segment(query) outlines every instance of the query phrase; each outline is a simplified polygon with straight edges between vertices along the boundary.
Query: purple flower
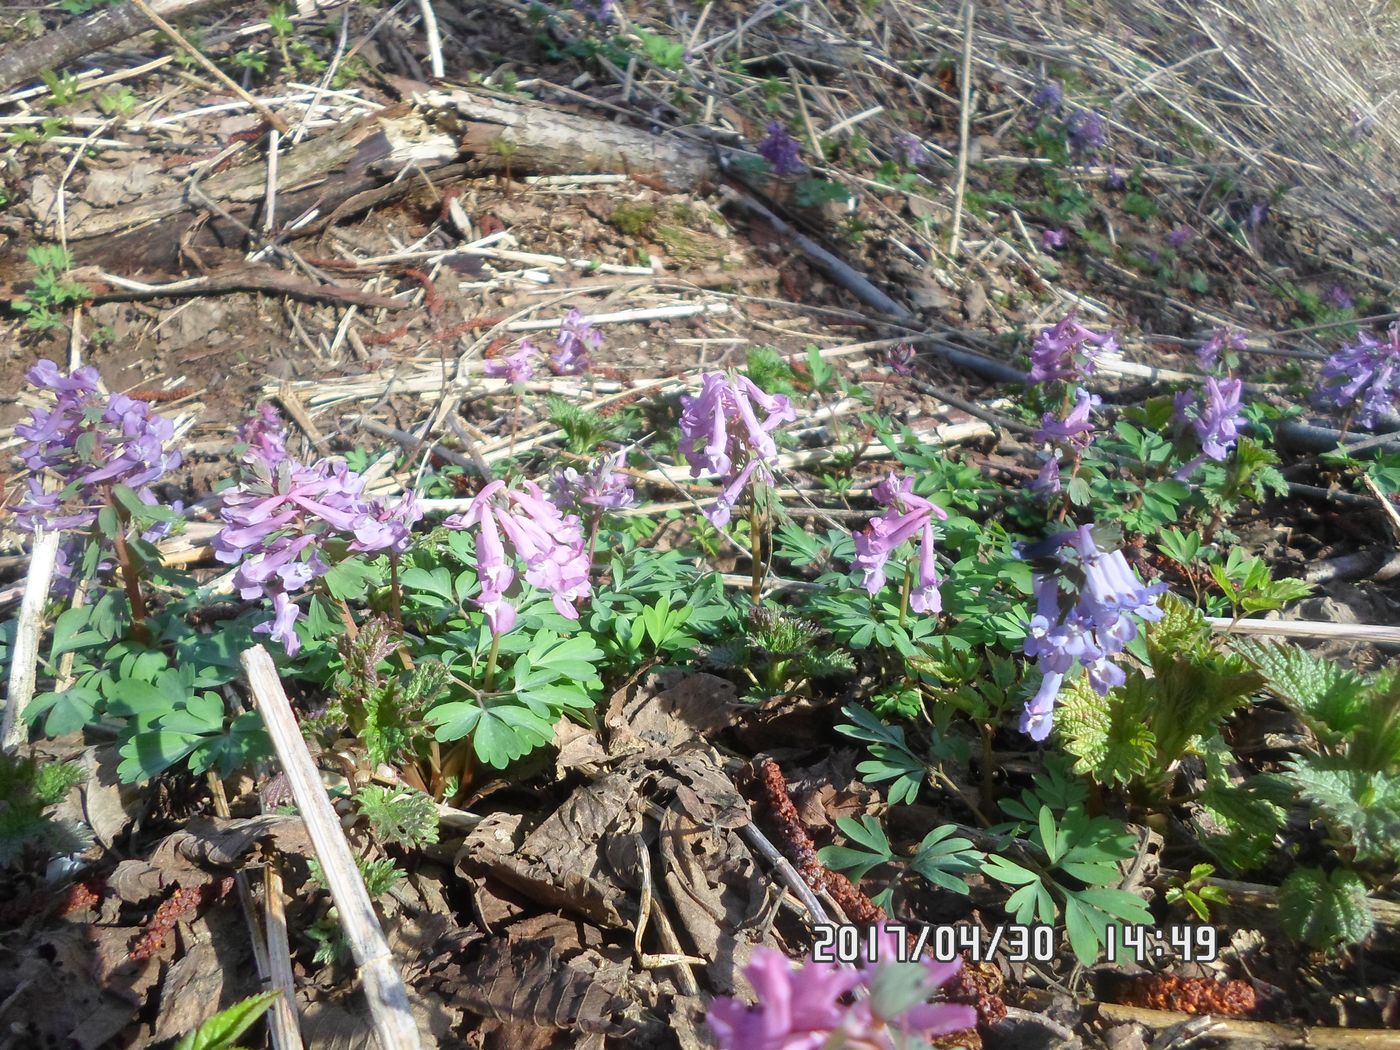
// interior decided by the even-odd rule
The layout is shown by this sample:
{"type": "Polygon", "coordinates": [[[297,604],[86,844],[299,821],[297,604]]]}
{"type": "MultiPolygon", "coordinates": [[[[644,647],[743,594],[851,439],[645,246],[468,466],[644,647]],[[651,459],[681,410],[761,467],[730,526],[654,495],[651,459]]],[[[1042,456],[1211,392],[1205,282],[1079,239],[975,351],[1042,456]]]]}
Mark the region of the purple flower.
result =
{"type": "Polygon", "coordinates": [[[1120,170],[1110,167],[1105,177],[1103,185],[1106,190],[1113,191],[1119,191],[1125,188],[1126,184],[1126,178],[1120,170]]]}
{"type": "Polygon", "coordinates": [[[884,362],[895,374],[906,377],[911,375],[917,354],[912,344],[906,343],[900,343],[894,347],[881,351],[884,362]]]}
{"type": "Polygon", "coordinates": [[[1356,422],[1363,427],[1373,427],[1382,414],[1393,410],[1400,395],[1400,322],[1391,323],[1384,340],[1362,331],[1355,343],[1346,344],[1328,358],[1322,368],[1319,387],[1313,396],[1314,405],[1335,407],[1345,412],[1354,412],[1356,422]]]}
{"type": "Polygon", "coordinates": [[[1112,353],[1117,351],[1118,343],[1114,332],[1096,334],[1076,321],[1072,310],[1066,317],[1054,326],[1043,329],[1033,343],[1030,355],[1031,359],[1028,381],[1032,383],[1078,380],[1094,370],[1096,355],[1101,352],[1112,353]]]}
{"type": "Polygon", "coordinates": [[[1346,288],[1340,284],[1333,284],[1324,295],[1324,300],[1330,305],[1340,310],[1346,310],[1355,308],[1355,300],[1346,288]]]}
{"type": "Polygon", "coordinates": [[[721,476],[726,482],[719,499],[703,513],[717,528],[727,523],[743,489],[756,471],[766,481],[771,481],[771,468],[779,453],[770,433],[782,423],[795,421],[797,415],[785,395],[768,395],[745,376],[729,377],[719,371],[705,374],[699,396],[682,395],[679,450],[690,465],[692,478],[707,472],[721,476]],[[760,421],[758,411],[766,416],[760,421]]]}
{"type": "Polygon", "coordinates": [[[341,540],[349,553],[404,552],[409,545],[411,527],[422,515],[415,495],[407,493],[395,503],[363,496],[364,479],[339,459],[327,458],[308,466],[286,455],[284,434],[275,411],[263,405],[257,417],[245,424],[242,433],[249,441],[239,484],[223,493],[220,514],[225,526],[211,541],[218,561],[238,565],[233,580],[243,599],[271,598],[275,619],[254,629],[282,643],[289,656],[296,656],[301,644],[293,629],[300,612],[292,596],[331,569],[324,557],[327,540],[341,540]]]}
{"type": "Polygon", "coordinates": [[[578,516],[562,514],[535,482],[525,481],[521,489],[511,490],[501,481],[490,482],[478,493],[466,511],[443,520],[447,528],[479,527],[477,546],[478,572],[482,593],[475,601],[483,609],[492,633],[498,636],[512,629],[517,613],[503,594],[514,580],[515,570],[501,538],[503,534],[526,565],[525,579],[533,586],[550,593],[556,611],[568,619],[579,619],[574,602],[591,594],[588,556],[578,516]]]}
{"type": "Polygon", "coordinates": [[[1256,229],[1266,221],[1270,207],[1268,201],[1257,201],[1250,207],[1246,221],[1247,228],[1256,229]]]}
{"type": "Polygon", "coordinates": [[[47,472],[58,482],[58,491],[46,494],[39,476],[29,478],[28,493],[15,509],[17,526],[25,530],[82,528],[92,523],[108,499],[107,490],[114,486],[130,487],[147,506],[158,502],[148,487],[181,462],[181,453],[167,448],[174,435],[173,422],[152,412],[151,405],[119,393],[105,397],[98,392],[100,377],[96,370],[86,366],[65,377],[54,363],[43,359],[26,372],[30,384],[56,395],[51,409],[34,409],[28,421],[15,425],[15,434],[25,441],[18,453],[35,476],[47,472]]]}
{"type": "Polygon", "coordinates": [[[804,169],[800,159],[800,145],[777,120],[772,120],[767,126],[765,138],[759,142],[757,150],[767,161],[774,173],[780,176],[799,174],[804,169]]]}
{"type": "Polygon", "coordinates": [[[604,456],[595,462],[587,474],[581,474],[573,468],[566,468],[555,473],[552,479],[555,502],[562,510],[578,504],[601,510],[616,511],[632,505],[636,501],[631,479],[619,470],[625,457],[622,452],[612,456],[604,456]]]}
{"type": "Polygon", "coordinates": [[[484,371],[487,376],[495,378],[506,378],[512,385],[526,383],[535,376],[534,360],[542,355],[539,349],[529,339],[522,339],[515,352],[505,357],[488,360],[485,365],[484,371]]]}
{"type": "Polygon", "coordinates": [[[875,595],[884,587],[886,580],[886,564],[891,554],[908,540],[919,536],[919,555],[917,585],[910,593],[909,605],[915,612],[941,612],[940,583],[936,568],[933,519],[946,520],[947,514],[934,503],[913,493],[914,479],[891,473],[873,491],[875,498],[887,508],[883,514],[871,520],[865,529],[854,535],[856,554],[852,567],[864,573],[863,585],[869,594],[875,595]]]}
{"type": "Polygon", "coordinates": [[[589,369],[588,351],[599,349],[603,340],[601,332],[589,322],[579,310],[571,309],[566,313],[556,339],[556,350],[551,356],[551,366],[558,375],[582,374],[589,369]]]}
{"type": "Polygon", "coordinates": [[[896,1046],[926,1045],[929,1040],[975,1027],[978,1015],[971,1006],[931,1001],[961,971],[961,959],[950,962],[897,962],[903,955],[892,931],[882,926],[877,930],[879,962],[860,969],[831,963],[807,962],[797,968],[779,951],[756,947],[744,972],[758,1000],[750,1007],[735,997],[716,997],[710,1004],[706,1019],[722,1050],[821,1050],[832,1046],[852,1050],[894,1050],[896,1046]],[[857,998],[850,993],[862,988],[868,993],[857,998]]]}
{"type": "Polygon", "coordinates": [[[594,0],[590,3],[586,0],[573,0],[573,7],[589,21],[599,26],[605,26],[614,20],[614,0],[594,0]]]}
{"type": "Polygon", "coordinates": [[[1064,128],[1071,151],[1076,157],[1083,158],[1098,156],[1107,144],[1107,124],[1102,115],[1095,110],[1081,108],[1073,112],[1065,122],[1064,128]]]}
{"type": "Polygon", "coordinates": [[[1190,225],[1182,224],[1173,228],[1166,237],[1167,245],[1174,250],[1178,251],[1194,237],[1195,231],[1190,225]]]}
{"type": "Polygon", "coordinates": [[[896,159],[905,166],[911,168],[916,167],[926,159],[927,152],[921,141],[911,133],[899,133],[892,138],[892,148],[896,159]]]}
{"type": "Polygon", "coordinates": [[[1044,229],[1041,233],[1042,247],[1048,251],[1063,249],[1067,242],[1067,232],[1062,229],[1044,229]]]}
{"type": "Polygon", "coordinates": [[[1036,609],[1027,626],[1023,653],[1037,660],[1043,675],[1041,685],[1024,709],[1019,728],[1039,742],[1048,736],[1053,719],[1053,708],[1064,680],[1077,662],[1084,669],[1093,688],[1102,695],[1126,679],[1123,670],[1111,661],[1138,634],[1134,618],[1151,622],[1163,617],[1155,599],[1166,589],[1165,584],[1142,585],[1119,549],[1108,553],[1097,546],[1090,526],[1083,526],[1035,545],[1035,553],[1048,552],[1047,564],[1033,572],[1033,587],[1036,609]]]}
{"type": "Polygon", "coordinates": [[[1222,462],[1237,442],[1240,428],[1245,421],[1240,409],[1242,381],[1238,379],[1219,380],[1212,377],[1206,380],[1204,404],[1199,403],[1198,395],[1189,391],[1180,391],[1175,398],[1175,418],[1178,423],[1192,425],[1201,444],[1202,455],[1176,472],[1179,479],[1189,476],[1204,458],[1222,462]]]}
{"type": "Polygon", "coordinates": [[[1221,327],[1215,329],[1210,337],[1197,351],[1197,359],[1201,366],[1208,369],[1216,366],[1223,351],[1227,348],[1237,352],[1242,352],[1247,349],[1247,334],[1244,330],[1221,327]]]}
{"type": "Polygon", "coordinates": [[[1057,81],[1046,81],[1033,93],[1030,99],[1030,105],[1035,109],[1059,116],[1063,108],[1063,89],[1057,81]]]}
{"type": "Polygon", "coordinates": [[[1045,461],[1040,471],[1029,487],[1030,491],[1039,497],[1046,497],[1059,493],[1062,488],[1060,465],[1060,452],[1057,448],[1045,454],[1045,461]]]}
{"type": "Polygon", "coordinates": [[[1043,443],[1058,443],[1072,449],[1082,450],[1091,443],[1094,427],[1090,417],[1092,409],[1101,404],[1101,399],[1081,387],[1076,389],[1076,401],[1063,420],[1059,420],[1053,413],[1047,413],[1043,416],[1042,425],[1033,435],[1036,441],[1043,443]]]}

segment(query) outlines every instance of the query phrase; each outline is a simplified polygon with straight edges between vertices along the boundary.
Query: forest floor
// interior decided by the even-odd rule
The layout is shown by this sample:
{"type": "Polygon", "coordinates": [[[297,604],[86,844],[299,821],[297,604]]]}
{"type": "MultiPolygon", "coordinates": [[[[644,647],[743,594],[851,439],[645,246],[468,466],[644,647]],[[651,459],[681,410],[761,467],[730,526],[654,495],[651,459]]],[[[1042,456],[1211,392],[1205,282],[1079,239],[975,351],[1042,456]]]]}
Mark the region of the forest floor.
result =
{"type": "MultiPolygon", "coordinates": [[[[415,1046],[364,998],[374,945],[387,945],[423,1046],[758,1047],[705,1022],[713,1001],[754,1001],[759,947],[809,961],[827,921],[900,923],[929,955],[952,943],[962,971],[937,994],[976,1013],[932,1045],[1006,1047],[1400,1046],[1400,579],[1400,422],[1385,362],[1399,375],[1400,22],[1382,6],[1253,0],[1223,8],[1167,3],[683,3],[554,7],[503,0],[223,6],[78,50],[57,71],[24,63],[57,29],[104,16],[106,4],[0,12],[0,283],[5,289],[0,410],[0,650],[20,727],[0,772],[0,1048],[162,1046],[206,1024],[204,1047],[233,1046],[210,1018],[268,987],[290,995],[242,1039],[281,1047],[415,1046]],[[58,572],[42,571],[22,512],[29,487],[64,475],[57,452],[36,473],[25,425],[54,401],[31,380],[41,360],[85,368],[169,421],[169,461],[144,509],[103,488],[108,517],[66,533],[58,572]],[[272,591],[242,590],[216,552],[234,484],[265,497],[254,469],[262,404],[278,410],[287,452],[319,480],[348,468],[383,514],[407,491],[425,501],[410,544],[378,557],[315,507],[282,526],[313,536],[293,649],[262,631],[272,591]],[[1038,541],[1089,524],[1102,555],[1118,550],[1167,615],[1109,652],[1127,679],[1100,694],[1074,663],[1046,740],[1021,731],[1048,664],[1026,657],[1027,622],[1056,572],[1083,592],[1086,567],[1038,541]],[[587,544],[585,584],[557,598],[513,532],[515,628],[494,635],[484,614],[482,508],[573,469],[631,498],[580,504],[565,546],[587,544]],[[282,740],[269,740],[242,653],[259,644],[272,654],[379,931],[362,942],[282,740]],[[769,396],[770,455],[731,414],[728,453],[765,463],[723,522],[729,469],[700,469],[681,397],[739,375],[769,396]],[[913,528],[874,583],[857,568],[870,521],[936,515],[941,607],[926,607],[933,537],[913,528]],[[1373,355],[1381,412],[1320,398],[1344,346],[1373,355]],[[1210,457],[1200,408],[1172,411],[1179,390],[1206,401],[1239,380],[1240,432],[1210,457]],[[1028,384],[1033,350],[1078,325],[1063,376],[1028,384]],[[1091,438],[1048,439],[1084,385],[1091,438]],[[529,377],[501,375],[525,339],[540,347],[529,377]],[[582,333],[588,367],[559,366],[582,333]],[[912,479],[912,498],[880,486],[891,473],[912,479]],[[1064,487],[1038,486],[1059,454],[1064,487]]],[[[841,945],[887,1002],[865,933],[841,945]]]]}

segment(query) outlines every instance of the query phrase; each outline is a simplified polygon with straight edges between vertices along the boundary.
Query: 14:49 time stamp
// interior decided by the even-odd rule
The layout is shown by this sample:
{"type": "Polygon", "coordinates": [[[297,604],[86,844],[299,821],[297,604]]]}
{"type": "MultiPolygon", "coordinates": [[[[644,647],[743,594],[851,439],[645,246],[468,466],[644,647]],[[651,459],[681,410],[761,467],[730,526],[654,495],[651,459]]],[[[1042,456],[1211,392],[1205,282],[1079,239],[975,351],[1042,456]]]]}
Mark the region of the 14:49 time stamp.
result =
{"type": "MultiPolygon", "coordinates": [[[[815,962],[857,963],[900,962],[929,960],[947,962],[964,955],[974,962],[988,961],[1000,953],[1008,962],[1051,962],[1056,956],[1059,938],[1052,926],[1007,924],[984,929],[970,924],[946,925],[906,925],[887,923],[884,938],[875,927],[836,924],[816,927],[813,954],[815,962]],[[892,951],[894,959],[883,957],[892,951]]],[[[1159,929],[1138,925],[1109,927],[1105,947],[1107,961],[1144,963],[1175,959],[1187,962],[1214,962],[1218,954],[1217,929],[1204,925],[1175,925],[1159,929]]]]}

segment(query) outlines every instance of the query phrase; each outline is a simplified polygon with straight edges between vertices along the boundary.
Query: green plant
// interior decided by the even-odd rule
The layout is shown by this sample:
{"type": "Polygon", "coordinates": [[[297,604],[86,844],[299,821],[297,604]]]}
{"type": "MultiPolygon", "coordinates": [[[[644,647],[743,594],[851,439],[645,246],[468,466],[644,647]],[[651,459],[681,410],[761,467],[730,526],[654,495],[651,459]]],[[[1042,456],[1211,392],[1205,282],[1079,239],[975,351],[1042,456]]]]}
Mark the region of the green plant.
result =
{"type": "Polygon", "coordinates": [[[685,43],[678,41],[672,41],[658,34],[641,29],[637,34],[641,42],[644,54],[649,61],[658,68],[671,71],[681,71],[684,67],[685,43]]]}
{"type": "Polygon", "coordinates": [[[1359,942],[1369,934],[1375,921],[1364,883],[1356,873],[1340,868],[1329,872],[1316,868],[1301,868],[1289,876],[1280,888],[1278,898],[1280,923],[1285,932],[1295,939],[1315,949],[1331,952],[1359,942]]]}
{"type": "Polygon", "coordinates": [[[1143,804],[1158,804],[1166,798],[1180,758],[1217,732],[1221,719],[1243,704],[1264,682],[1245,658],[1219,648],[1201,613],[1178,598],[1163,596],[1164,617],[1146,629],[1146,651],[1151,675],[1135,668],[1128,671],[1125,683],[1101,695],[1083,679],[1064,690],[1055,726],[1070,754],[1076,757],[1075,771],[1090,775],[1098,784],[1131,787],[1143,804]]]}
{"type": "Polygon", "coordinates": [[[175,1045],[174,1050],[237,1050],[237,1040],[256,1023],[282,992],[278,989],[260,993],[243,1000],[211,1017],[180,1039],[175,1045]]]}
{"type": "Polygon", "coordinates": [[[42,764],[32,758],[18,758],[0,751],[0,866],[8,866],[19,860],[28,848],[46,853],[75,851],[85,847],[88,843],[79,826],[55,821],[45,815],[45,810],[63,801],[71,788],[83,782],[86,776],[77,764],[68,762],[42,764]]]}
{"type": "Polygon", "coordinates": [[[626,411],[608,416],[582,408],[562,397],[550,396],[547,401],[549,419],[555,426],[564,431],[567,451],[577,455],[594,455],[605,442],[623,440],[637,427],[636,415],[626,411]]]}
{"type": "MultiPolygon", "coordinates": [[[[872,870],[882,865],[888,865],[918,874],[931,885],[962,895],[969,895],[970,888],[960,875],[978,871],[985,859],[985,854],[974,848],[971,840],[957,835],[954,825],[942,825],[929,832],[909,856],[895,853],[879,821],[865,814],[858,819],[847,817],[838,818],[837,827],[849,842],[846,846],[826,846],[817,853],[823,864],[846,875],[857,884],[872,870]]],[[[874,898],[876,904],[889,910],[893,908],[895,880],[874,898]]]]}
{"type": "Polygon", "coordinates": [[[138,99],[127,87],[121,86],[100,94],[97,99],[97,105],[102,112],[110,116],[126,116],[135,110],[138,104],[138,99]]]}
{"type": "Polygon", "coordinates": [[[798,690],[811,679],[851,674],[856,665],[848,653],[817,645],[825,633],[813,621],[774,608],[753,606],[748,609],[743,633],[709,648],[706,658],[712,665],[728,670],[742,670],[756,687],[758,696],[769,696],[798,690]]]}
{"type": "Polygon", "coordinates": [[[36,270],[31,287],[26,295],[13,301],[12,308],[26,315],[26,327],[44,332],[59,327],[63,324],[59,315],[66,307],[89,298],[91,293],[86,286],[66,279],[63,275],[72,265],[72,258],[68,251],[59,245],[37,245],[27,250],[26,257],[36,270]]]}
{"type": "Polygon", "coordinates": [[[1085,967],[1095,964],[1101,954],[1111,929],[1125,924],[1147,924],[1153,921],[1146,903],[1132,893],[1115,887],[1122,881],[1119,865],[1135,856],[1137,840],[1118,823],[1105,817],[1089,817],[1079,806],[1070,807],[1058,821],[1049,806],[1041,806],[1029,838],[1030,851],[1018,853],[1015,861],[1003,855],[988,855],[983,874],[1016,888],[1004,907],[1018,924],[1038,923],[1051,924],[1062,918],[1073,953],[1085,967]]]}
{"type": "Polygon", "coordinates": [[[381,843],[392,843],[410,849],[436,843],[439,836],[439,818],[437,806],[429,795],[409,789],[394,789],[378,785],[367,785],[359,790],[355,797],[361,815],[369,822],[374,838],[381,843]]]}
{"type": "Polygon", "coordinates": [[[1263,559],[1246,555],[1238,548],[1233,548],[1223,564],[1214,563],[1209,566],[1211,576],[1222,591],[1237,619],[1250,613],[1277,609],[1290,602],[1306,596],[1312,591],[1312,585],[1298,579],[1275,580],[1263,559]]]}
{"type": "Polygon", "coordinates": [[[1203,922],[1210,922],[1209,904],[1227,905],[1229,901],[1228,895],[1224,889],[1207,881],[1215,871],[1213,864],[1201,863],[1193,866],[1186,877],[1174,879],[1166,890],[1165,899],[1168,904],[1184,904],[1203,922]]]}
{"type": "Polygon", "coordinates": [[[51,70],[43,70],[41,74],[41,78],[48,89],[52,103],[58,107],[64,107],[74,103],[81,97],[81,83],[74,74],[58,74],[51,70]]]}

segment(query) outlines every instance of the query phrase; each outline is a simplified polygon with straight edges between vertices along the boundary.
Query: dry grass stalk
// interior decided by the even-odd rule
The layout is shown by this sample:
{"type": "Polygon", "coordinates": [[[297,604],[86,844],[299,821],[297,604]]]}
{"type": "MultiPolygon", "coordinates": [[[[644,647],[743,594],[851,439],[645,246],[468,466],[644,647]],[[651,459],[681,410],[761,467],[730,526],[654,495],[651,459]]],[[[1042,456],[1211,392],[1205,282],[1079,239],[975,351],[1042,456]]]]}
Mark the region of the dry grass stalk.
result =
{"type": "Polygon", "coordinates": [[[377,1038],[382,1050],[418,1050],[422,1045],[410,1008],[405,987],[342,829],[292,711],[272,659],[261,645],[245,650],[241,659],[256,705],[271,738],[319,860],[364,989],[377,1038]]]}
{"type": "Polygon", "coordinates": [[[34,692],[39,643],[43,632],[43,614],[54,573],[61,534],[55,531],[38,534],[31,552],[29,567],[19,613],[11,660],[7,699],[0,722],[0,750],[12,751],[27,737],[27,729],[21,717],[34,692]]]}

